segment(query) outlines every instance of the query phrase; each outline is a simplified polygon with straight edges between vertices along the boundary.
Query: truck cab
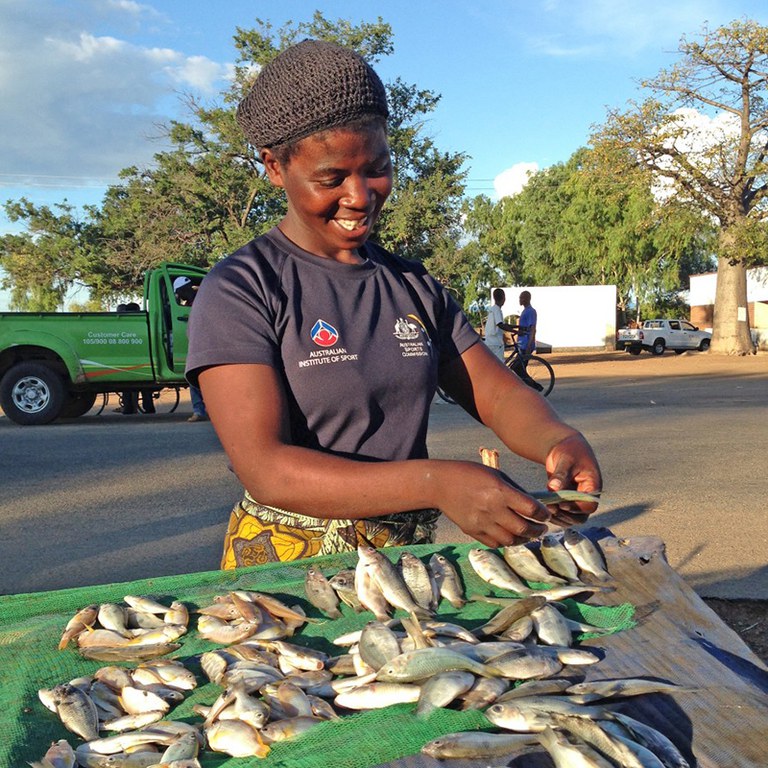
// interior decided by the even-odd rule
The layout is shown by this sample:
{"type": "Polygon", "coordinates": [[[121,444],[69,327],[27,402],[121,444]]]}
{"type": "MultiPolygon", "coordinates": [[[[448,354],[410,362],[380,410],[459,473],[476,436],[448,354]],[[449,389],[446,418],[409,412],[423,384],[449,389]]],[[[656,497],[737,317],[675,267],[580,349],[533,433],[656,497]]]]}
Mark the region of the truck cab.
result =
{"type": "Polygon", "coordinates": [[[89,410],[99,393],[120,392],[133,389],[145,390],[187,386],[184,371],[188,347],[187,330],[190,308],[178,300],[173,289],[174,280],[182,276],[199,285],[207,270],[194,266],[165,262],[147,271],[144,278],[142,305],[134,311],[106,312],[0,313],[0,406],[8,418],[22,425],[46,424],[60,417],[80,416],[89,410]]]}

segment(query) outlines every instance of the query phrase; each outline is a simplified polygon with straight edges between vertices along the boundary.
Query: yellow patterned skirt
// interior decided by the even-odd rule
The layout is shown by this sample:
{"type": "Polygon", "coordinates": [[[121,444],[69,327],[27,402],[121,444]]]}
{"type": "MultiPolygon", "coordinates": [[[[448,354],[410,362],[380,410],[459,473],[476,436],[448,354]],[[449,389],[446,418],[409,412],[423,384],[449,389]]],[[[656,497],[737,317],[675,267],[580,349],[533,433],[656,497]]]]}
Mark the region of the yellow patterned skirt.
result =
{"type": "Polygon", "coordinates": [[[347,519],[324,519],[301,515],[258,503],[246,492],[242,500],[233,508],[225,537],[221,568],[225,569],[291,560],[357,549],[359,533],[377,547],[433,543],[439,511],[433,509],[419,510],[385,516],[357,520],[347,519]]]}

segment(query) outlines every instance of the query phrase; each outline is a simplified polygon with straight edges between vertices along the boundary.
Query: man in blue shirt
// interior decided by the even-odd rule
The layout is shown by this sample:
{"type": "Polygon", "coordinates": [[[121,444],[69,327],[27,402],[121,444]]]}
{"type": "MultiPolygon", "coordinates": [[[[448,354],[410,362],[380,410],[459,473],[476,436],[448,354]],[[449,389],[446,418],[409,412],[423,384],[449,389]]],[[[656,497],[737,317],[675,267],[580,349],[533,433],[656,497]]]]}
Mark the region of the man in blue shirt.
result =
{"type": "Polygon", "coordinates": [[[537,311],[530,305],[531,295],[529,291],[522,291],[519,297],[520,304],[523,308],[516,327],[519,331],[518,336],[518,344],[522,352],[526,357],[535,351],[536,343],[535,336],[537,320],[537,311]]]}

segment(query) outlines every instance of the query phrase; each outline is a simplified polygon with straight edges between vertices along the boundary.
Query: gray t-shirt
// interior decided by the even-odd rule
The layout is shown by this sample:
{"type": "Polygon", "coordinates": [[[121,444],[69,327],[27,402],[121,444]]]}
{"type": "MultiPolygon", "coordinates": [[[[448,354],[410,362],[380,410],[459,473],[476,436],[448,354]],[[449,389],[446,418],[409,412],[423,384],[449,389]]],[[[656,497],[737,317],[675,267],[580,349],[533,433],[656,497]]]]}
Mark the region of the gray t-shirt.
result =
{"type": "Polygon", "coordinates": [[[358,459],[395,460],[427,457],[426,438],[429,409],[437,385],[439,368],[480,340],[453,297],[427,273],[423,265],[394,256],[375,244],[367,243],[360,253],[367,260],[356,266],[317,257],[298,248],[275,227],[214,266],[203,281],[190,316],[187,376],[193,384],[202,368],[226,364],[267,364],[279,371],[287,392],[292,443],[358,459]]]}

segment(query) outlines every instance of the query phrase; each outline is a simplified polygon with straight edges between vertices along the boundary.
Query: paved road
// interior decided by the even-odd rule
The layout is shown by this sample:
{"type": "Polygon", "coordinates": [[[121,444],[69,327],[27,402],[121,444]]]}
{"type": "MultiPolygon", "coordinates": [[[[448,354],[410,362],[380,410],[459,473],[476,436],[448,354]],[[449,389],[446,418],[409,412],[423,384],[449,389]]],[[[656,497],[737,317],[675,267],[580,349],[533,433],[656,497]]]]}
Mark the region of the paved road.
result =
{"type": "MultiPolygon", "coordinates": [[[[665,540],[669,561],[703,596],[768,598],[768,517],[766,513],[768,478],[768,359],[714,366],[673,356],[632,358],[606,354],[594,358],[552,355],[559,378],[551,400],[563,417],[586,433],[598,453],[606,480],[605,495],[594,524],[606,526],[620,536],[655,535],[665,540]]],[[[216,569],[228,511],[239,494],[239,485],[229,471],[210,423],[188,424],[189,404],[183,400],[177,413],[130,417],[108,412],[41,428],[21,428],[0,415],[0,594],[13,594],[216,569]]],[[[433,405],[429,444],[433,457],[477,460],[478,447],[502,447],[456,406],[433,405]]],[[[545,480],[541,469],[502,450],[501,467],[530,489],[543,487],[545,480]]],[[[448,522],[439,529],[439,541],[456,541],[466,538],[448,522]]]]}

